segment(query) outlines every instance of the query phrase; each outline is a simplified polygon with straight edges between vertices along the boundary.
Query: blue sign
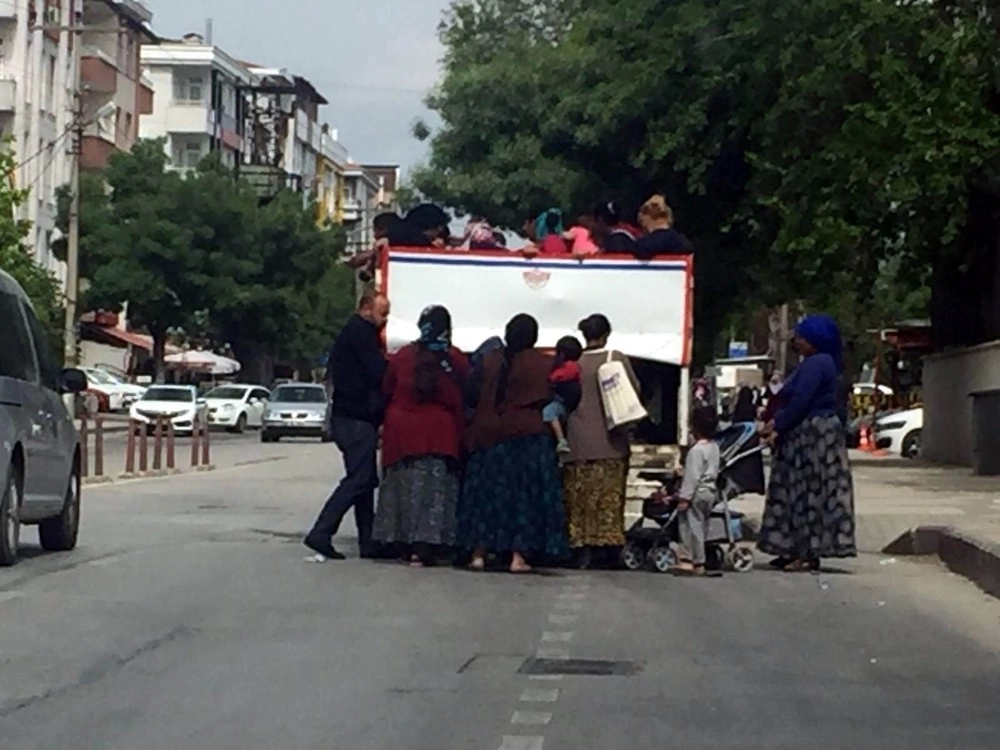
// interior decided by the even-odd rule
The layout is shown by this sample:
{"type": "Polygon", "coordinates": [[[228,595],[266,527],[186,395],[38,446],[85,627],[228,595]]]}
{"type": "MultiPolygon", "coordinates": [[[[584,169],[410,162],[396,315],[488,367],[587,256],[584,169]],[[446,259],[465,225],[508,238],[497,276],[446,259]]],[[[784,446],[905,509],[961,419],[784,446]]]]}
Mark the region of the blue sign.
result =
{"type": "Polygon", "coordinates": [[[730,341],[728,349],[728,357],[731,359],[737,359],[749,357],[749,347],[748,342],[738,341],[730,341]]]}

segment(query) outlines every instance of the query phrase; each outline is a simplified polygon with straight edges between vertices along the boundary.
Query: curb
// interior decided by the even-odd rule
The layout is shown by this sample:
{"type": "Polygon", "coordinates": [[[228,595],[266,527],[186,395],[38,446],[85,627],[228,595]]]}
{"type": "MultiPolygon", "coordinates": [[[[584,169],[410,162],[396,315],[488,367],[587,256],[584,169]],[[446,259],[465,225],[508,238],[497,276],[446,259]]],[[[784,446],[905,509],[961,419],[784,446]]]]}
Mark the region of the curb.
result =
{"type": "Polygon", "coordinates": [[[885,548],[883,552],[903,556],[936,556],[953,572],[968,579],[992,596],[1000,598],[1000,545],[953,527],[941,526],[921,526],[905,533],[885,548]]]}

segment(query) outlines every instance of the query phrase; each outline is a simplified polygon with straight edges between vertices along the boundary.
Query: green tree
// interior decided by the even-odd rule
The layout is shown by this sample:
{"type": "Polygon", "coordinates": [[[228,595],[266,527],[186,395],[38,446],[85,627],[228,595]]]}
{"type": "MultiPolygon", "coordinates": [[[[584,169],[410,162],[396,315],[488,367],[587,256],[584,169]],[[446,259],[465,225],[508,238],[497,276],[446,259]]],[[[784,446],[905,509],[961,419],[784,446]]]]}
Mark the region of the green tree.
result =
{"type": "Polygon", "coordinates": [[[175,172],[168,170],[162,140],[138,142],[131,153],[116,153],[102,176],[85,175],[81,182],[81,216],[80,261],[81,277],[87,280],[84,304],[91,309],[119,311],[127,301],[131,324],[148,331],[153,341],[153,360],[157,380],[162,380],[165,347],[169,330],[185,326],[195,311],[204,307],[203,285],[209,261],[192,238],[205,228],[196,226],[186,213],[191,204],[187,197],[185,181],[175,172]]]}
{"type": "Polygon", "coordinates": [[[62,294],[57,279],[46,269],[37,264],[27,240],[32,226],[29,221],[17,218],[18,209],[30,198],[30,189],[18,189],[13,186],[12,179],[18,167],[17,160],[11,148],[11,138],[6,138],[0,144],[0,268],[10,274],[24,289],[39,319],[48,334],[53,353],[62,362],[63,316],[62,294]]]}
{"type": "MultiPolygon", "coordinates": [[[[941,300],[956,299],[946,292],[991,276],[998,223],[981,217],[1000,214],[996,174],[1000,146],[995,83],[1000,72],[995,43],[995,13],[980,4],[885,3],[880,0],[813,0],[791,5],[774,0],[722,3],[712,0],[615,0],[586,6],[554,0],[531,4],[514,0],[456,1],[443,25],[444,78],[429,102],[441,119],[428,164],[416,173],[416,188],[430,197],[517,227],[526,208],[550,202],[573,208],[610,196],[633,206],[653,189],[667,193],[682,229],[694,239],[698,260],[697,318],[704,359],[727,316],[744,305],[802,299],[811,307],[854,312],[845,323],[856,334],[878,315],[869,301],[891,266],[900,298],[910,298],[930,277],[941,300]]],[[[936,323],[961,305],[936,304],[936,323]]],[[[970,328],[989,329],[980,313],[970,328]]],[[[1000,317],[993,315],[992,328],[1000,336],[1000,317]]]]}

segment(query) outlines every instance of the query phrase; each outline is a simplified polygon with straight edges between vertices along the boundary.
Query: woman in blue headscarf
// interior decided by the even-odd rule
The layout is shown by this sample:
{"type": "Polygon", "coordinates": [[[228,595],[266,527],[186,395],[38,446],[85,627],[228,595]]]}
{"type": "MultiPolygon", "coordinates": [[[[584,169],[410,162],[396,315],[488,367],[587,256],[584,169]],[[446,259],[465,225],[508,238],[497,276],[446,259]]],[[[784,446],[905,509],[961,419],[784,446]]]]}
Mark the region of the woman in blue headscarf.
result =
{"type": "Polygon", "coordinates": [[[843,369],[843,347],[838,327],[830,315],[808,315],[796,326],[794,346],[804,359],[781,389],[781,404],[772,420],[761,429],[764,435],[775,437],[775,453],[758,545],[762,551],[776,556],[771,566],[794,572],[819,571],[821,558],[856,556],[853,487],[838,399],[838,385],[843,369]]]}
{"type": "Polygon", "coordinates": [[[469,372],[468,360],[451,343],[452,324],[448,310],[440,306],[431,306],[424,310],[419,320],[420,339],[398,351],[390,360],[382,388],[387,400],[382,452],[383,477],[374,525],[374,538],[381,543],[396,546],[404,560],[417,567],[430,563],[439,552],[454,545],[456,530],[456,508],[460,492],[459,463],[464,425],[463,402],[465,380],[469,372]]]}

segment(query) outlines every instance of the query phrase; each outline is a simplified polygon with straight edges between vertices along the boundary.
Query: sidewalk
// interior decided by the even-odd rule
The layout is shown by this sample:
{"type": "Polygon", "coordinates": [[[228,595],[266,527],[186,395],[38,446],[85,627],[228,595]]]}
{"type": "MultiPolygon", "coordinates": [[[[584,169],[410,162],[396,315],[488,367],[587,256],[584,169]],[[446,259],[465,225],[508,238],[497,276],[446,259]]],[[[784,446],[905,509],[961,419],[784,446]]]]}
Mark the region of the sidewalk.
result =
{"type": "MultiPolygon", "coordinates": [[[[938,555],[954,571],[972,579],[990,593],[1000,597],[1000,477],[976,477],[966,467],[949,467],[895,458],[875,458],[865,454],[852,452],[852,465],[855,488],[855,508],[859,551],[887,555],[938,555]]],[[[760,520],[764,498],[752,497],[736,501],[732,507],[748,514],[754,526],[760,520]]]]}

